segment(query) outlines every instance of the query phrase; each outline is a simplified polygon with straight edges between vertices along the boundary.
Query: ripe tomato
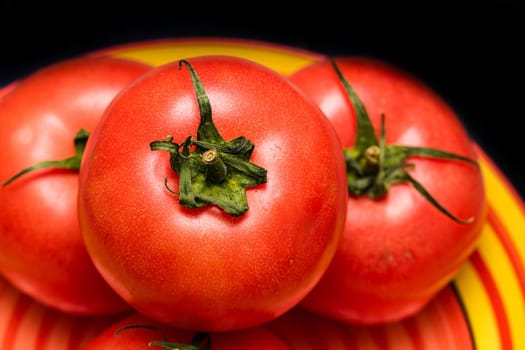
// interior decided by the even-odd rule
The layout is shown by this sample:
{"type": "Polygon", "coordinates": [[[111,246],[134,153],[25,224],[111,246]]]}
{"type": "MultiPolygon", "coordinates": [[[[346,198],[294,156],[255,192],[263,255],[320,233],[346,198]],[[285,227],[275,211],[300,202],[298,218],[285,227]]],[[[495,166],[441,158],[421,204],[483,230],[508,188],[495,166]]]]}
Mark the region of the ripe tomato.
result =
{"type": "Polygon", "coordinates": [[[397,320],[416,313],[443,287],[449,282],[475,247],[485,218],[485,193],[481,170],[472,162],[453,159],[442,159],[405,153],[408,157],[392,161],[406,150],[395,145],[431,148],[476,160],[473,144],[459,118],[448,104],[425,84],[407,72],[381,61],[368,58],[339,57],[335,59],[336,65],[329,59],[304,68],[291,76],[290,80],[320,107],[335,127],[343,145],[349,171],[349,190],[370,185],[367,196],[349,195],[346,226],[336,255],[329,269],[321,281],[302,303],[302,307],[345,321],[363,323],[377,323],[397,320]],[[375,167],[385,178],[373,178],[377,173],[370,169],[363,169],[361,179],[349,169],[364,159],[351,159],[352,153],[367,137],[383,139],[381,154],[383,165],[375,167]],[[372,135],[360,134],[363,138],[357,138],[359,119],[372,121],[368,129],[372,135]],[[345,80],[364,107],[353,102],[343,84],[345,80]],[[418,191],[419,185],[423,186],[436,202],[435,206],[418,191]],[[384,115],[384,138],[380,135],[382,115],[384,115]],[[470,217],[472,222],[457,222],[470,217]],[[336,72],[336,66],[342,74],[342,79],[336,72]],[[386,185],[384,179],[394,180],[386,185]],[[379,193],[376,199],[369,196],[379,193]]]}
{"type": "Polygon", "coordinates": [[[79,200],[80,221],[87,248],[96,266],[113,288],[136,309],[149,317],[179,328],[209,331],[229,330],[257,325],[276,317],[298,303],[316,284],[332,259],[345,221],[347,199],[344,160],[337,135],[320,109],[307,99],[281,75],[252,61],[227,56],[204,56],[167,64],[152,70],[134,83],[115,99],[87,144],[80,177],[79,200]],[[213,168],[223,177],[206,174],[204,159],[211,148],[216,148],[227,167],[213,168]]]}
{"type": "Polygon", "coordinates": [[[45,67],[11,85],[0,101],[0,180],[3,184],[0,188],[0,272],[16,287],[41,302],[66,312],[85,314],[96,314],[118,311],[129,307],[102,279],[93,265],[83,243],[78,224],[77,211],[78,172],[73,170],[47,169],[33,170],[8,184],[4,184],[21,170],[43,161],[58,160],[75,155],[73,139],[80,128],[94,129],[107,105],[120,90],[151,67],[147,65],[113,58],[73,58],[45,67]]]}
{"type": "Polygon", "coordinates": [[[229,332],[209,333],[200,333],[184,330],[179,330],[154,321],[140,314],[130,314],[107,328],[90,340],[83,349],[86,350],[143,349],[151,347],[166,349],[197,350],[203,349],[224,350],[246,349],[257,350],[291,350],[282,339],[263,326],[229,332]]]}

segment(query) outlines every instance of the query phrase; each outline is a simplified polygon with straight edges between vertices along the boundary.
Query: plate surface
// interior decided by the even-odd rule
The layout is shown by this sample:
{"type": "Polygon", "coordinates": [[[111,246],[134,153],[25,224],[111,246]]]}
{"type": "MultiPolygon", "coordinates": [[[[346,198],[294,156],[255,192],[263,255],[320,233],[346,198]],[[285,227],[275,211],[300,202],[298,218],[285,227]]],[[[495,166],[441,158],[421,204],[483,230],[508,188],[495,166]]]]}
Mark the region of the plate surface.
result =
{"type": "MultiPolygon", "coordinates": [[[[293,338],[294,349],[462,349],[495,350],[525,349],[525,205],[511,184],[480,146],[476,145],[486,186],[489,211],[478,248],[464,265],[456,277],[427,307],[415,316],[400,322],[373,327],[336,324],[332,320],[316,317],[299,310],[294,310],[272,323],[273,331],[286,333],[288,338],[293,338]]],[[[22,294],[0,276],[0,350],[36,349],[47,350],[78,349],[113,320],[106,317],[79,317],[63,314],[40,304],[22,294]]],[[[210,54],[231,55],[247,58],[267,66],[285,75],[289,75],[298,69],[323,58],[322,54],[309,52],[301,49],[263,42],[224,38],[174,38],[126,44],[94,52],[89,55],[106,55],[144,62],[156,66],[178,59],[210,54]]],[[[0,90],[0,96],[7,91],[7,87],[0,90]]]]}

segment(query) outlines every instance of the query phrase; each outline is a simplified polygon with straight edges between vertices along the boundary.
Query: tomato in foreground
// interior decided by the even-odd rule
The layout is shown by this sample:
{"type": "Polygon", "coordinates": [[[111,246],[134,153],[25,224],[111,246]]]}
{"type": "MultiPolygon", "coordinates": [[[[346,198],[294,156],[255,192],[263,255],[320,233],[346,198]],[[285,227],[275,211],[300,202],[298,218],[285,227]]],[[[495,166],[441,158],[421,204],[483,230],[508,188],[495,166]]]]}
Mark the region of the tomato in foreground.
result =
{"type": "Polygon", "coordinates": [[[124,349],[128,350],[153,348],[162,349],[197,350],[233,350],[237,349],[264,350],[291,350],[283,340],[263,326],[229,332],[207,333],[179,330],[154,321],[140,314],[132,314],[120,320],[98,334],[82,349],[87,350],[105,350],[124,349]]]}
{"type": "Polygon", "coordinates": [[[368,58],[338,57],[308,66],[290,77],[291,81],[320,107],[334,126],[343,145],[347,165],[349,194],[346,225],[337,253],[329,269],[320,282],[301,304],[304,308],[344,321],[369,324],[393,321],[415,314],[440,290],[449,282],[475,248],[485,217],[485,193],[481,171],[477,165],[473,142],[453,109],[435,92],[415,77],[385,62],[368,58]]]}
{"type": "Polygon", "coordinates": [[[0,180],[3,184],[0,188],[0,271],[11,283],[36,300],[65,312],[84,314],[109,313],[129,308],[101,277],[93,265],[83,243],[78,223],[77,206],[79,150],[87,135],[80,137],[75,147],[74,140],[78,131],[83,128],[89,131],[94,129],[106,107],[118,92],[136,78],[151,68],[149,66],[129,61],[107,58],[74,58],[45,67],[11,85],[0,101],[0,180]],[[43,162],[60,160],[69,158],[67,170],[50,167],[32,170],[14,179],[15,174],[43,162]]]}
{"type": "Polygon", "coordinates": [[[79,201],[80,221],[87,248],[97,268],[113,288],[138,311],[151,318],[179,328],[207,331],[224,331],[254,326],[273,319],[298,303],[317,283],[333,257],[345,222],[347,198],[344,159],[336,133],[320,109],[307,99],[281,75],[254,62],[239,58],[222,56],[200,56],[158,67],[140,78],[115,99],[87,144],[80,180],[79,201]]]}

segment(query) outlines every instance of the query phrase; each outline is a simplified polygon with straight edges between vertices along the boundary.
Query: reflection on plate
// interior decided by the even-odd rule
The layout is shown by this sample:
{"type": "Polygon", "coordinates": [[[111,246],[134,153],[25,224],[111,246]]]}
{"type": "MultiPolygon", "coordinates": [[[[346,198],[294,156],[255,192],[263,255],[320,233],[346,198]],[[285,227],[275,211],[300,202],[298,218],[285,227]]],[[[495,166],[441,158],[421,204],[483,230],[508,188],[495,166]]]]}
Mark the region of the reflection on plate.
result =
{"type": "MultiPolygon", "coordinates": [[[[401,322],[371,327],[347,325],[309,314],[302,310],[293,310],[270,324],[273,330],[289,341],[294,349],[458,349],[498,350],[525,349],[525,206],[510,183],[480,147],[476,146],[480,156],[481,167],[486,183],[489,212],[478,247],[456,277],[426,308],[416,315],[401,322]]],[[[81,349],[82,345],[110,322],[111,318],[79,317],[63,314],[39,304],[21,293],[0,277],[0,350],[39,349],[44,350],[81,349]]],[[[157,65],[178,59],[207,54],[227,54],[251,59],[287,75],[308,64],[322,58],[321,54],[269,43],[236,39],[182,38],[159,40],[128,44],[98,51],[90,54],[115,56],[157,65]]],[[[7,91],[0,88],[0,95],[7,91]]]]}

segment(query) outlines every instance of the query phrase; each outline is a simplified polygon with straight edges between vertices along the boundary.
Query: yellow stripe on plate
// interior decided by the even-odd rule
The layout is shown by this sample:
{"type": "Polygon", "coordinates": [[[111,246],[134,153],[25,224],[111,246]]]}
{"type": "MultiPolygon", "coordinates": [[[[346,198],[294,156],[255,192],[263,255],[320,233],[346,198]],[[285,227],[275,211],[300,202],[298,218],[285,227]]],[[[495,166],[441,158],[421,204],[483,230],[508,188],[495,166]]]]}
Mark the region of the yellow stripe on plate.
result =
{"type": "Polygon", "coordinates": [[[481,157],[480,164],[486,186],[487,198],[497,216],[505,226],[509,236],[513,243],[513,245],[518,252],[521,259],[522,265],[525,260],[525,214],[517,201],[516,194],[513,190],[509,188],[510,184],[506,180],[501,178],[501,174],[496,171],[488,161],[481,157]]]}
{"type": "Polygon", "coordinates": [[[516,274],[507,254],[498,237],[490,225],[485,225],[479,244],[478,250],[498,289],[498,294],[501,298],[506,316],[509,322],[511,337],[514,348],[519,349],[525,349],[525,341],[524,337],[525,323],[525,303],[516,274]]]}
{"type": "Polygon", "coordinates": [[[164,64],[180,59],[204,55],[229,55],[249,59],[264,65],[284,75],[289,75],[301,68],[311,64],[322,55],[304,53],[299,49],[295,50],[292,48],[288,49],[278,45],[266,44],[263,43],[259,44],[241,41],[230,41],[226,40],[222,41],[213,40],[207,41],[198,40],[192,41],[181,41],[175,40],[144,45],[128,46],[112,50],[111,56],[138,61],[156,66],[164,64]]]}
{"type": "Polygon", "coordinates": [[[469,260],[463,266],[456,277],[455,282],[460,294],[469,319],[476,347],[476,350],[496,350],[500,349],[500,335],[498,331],[498,326],[488,294],[475,268],[469,260]]]}

